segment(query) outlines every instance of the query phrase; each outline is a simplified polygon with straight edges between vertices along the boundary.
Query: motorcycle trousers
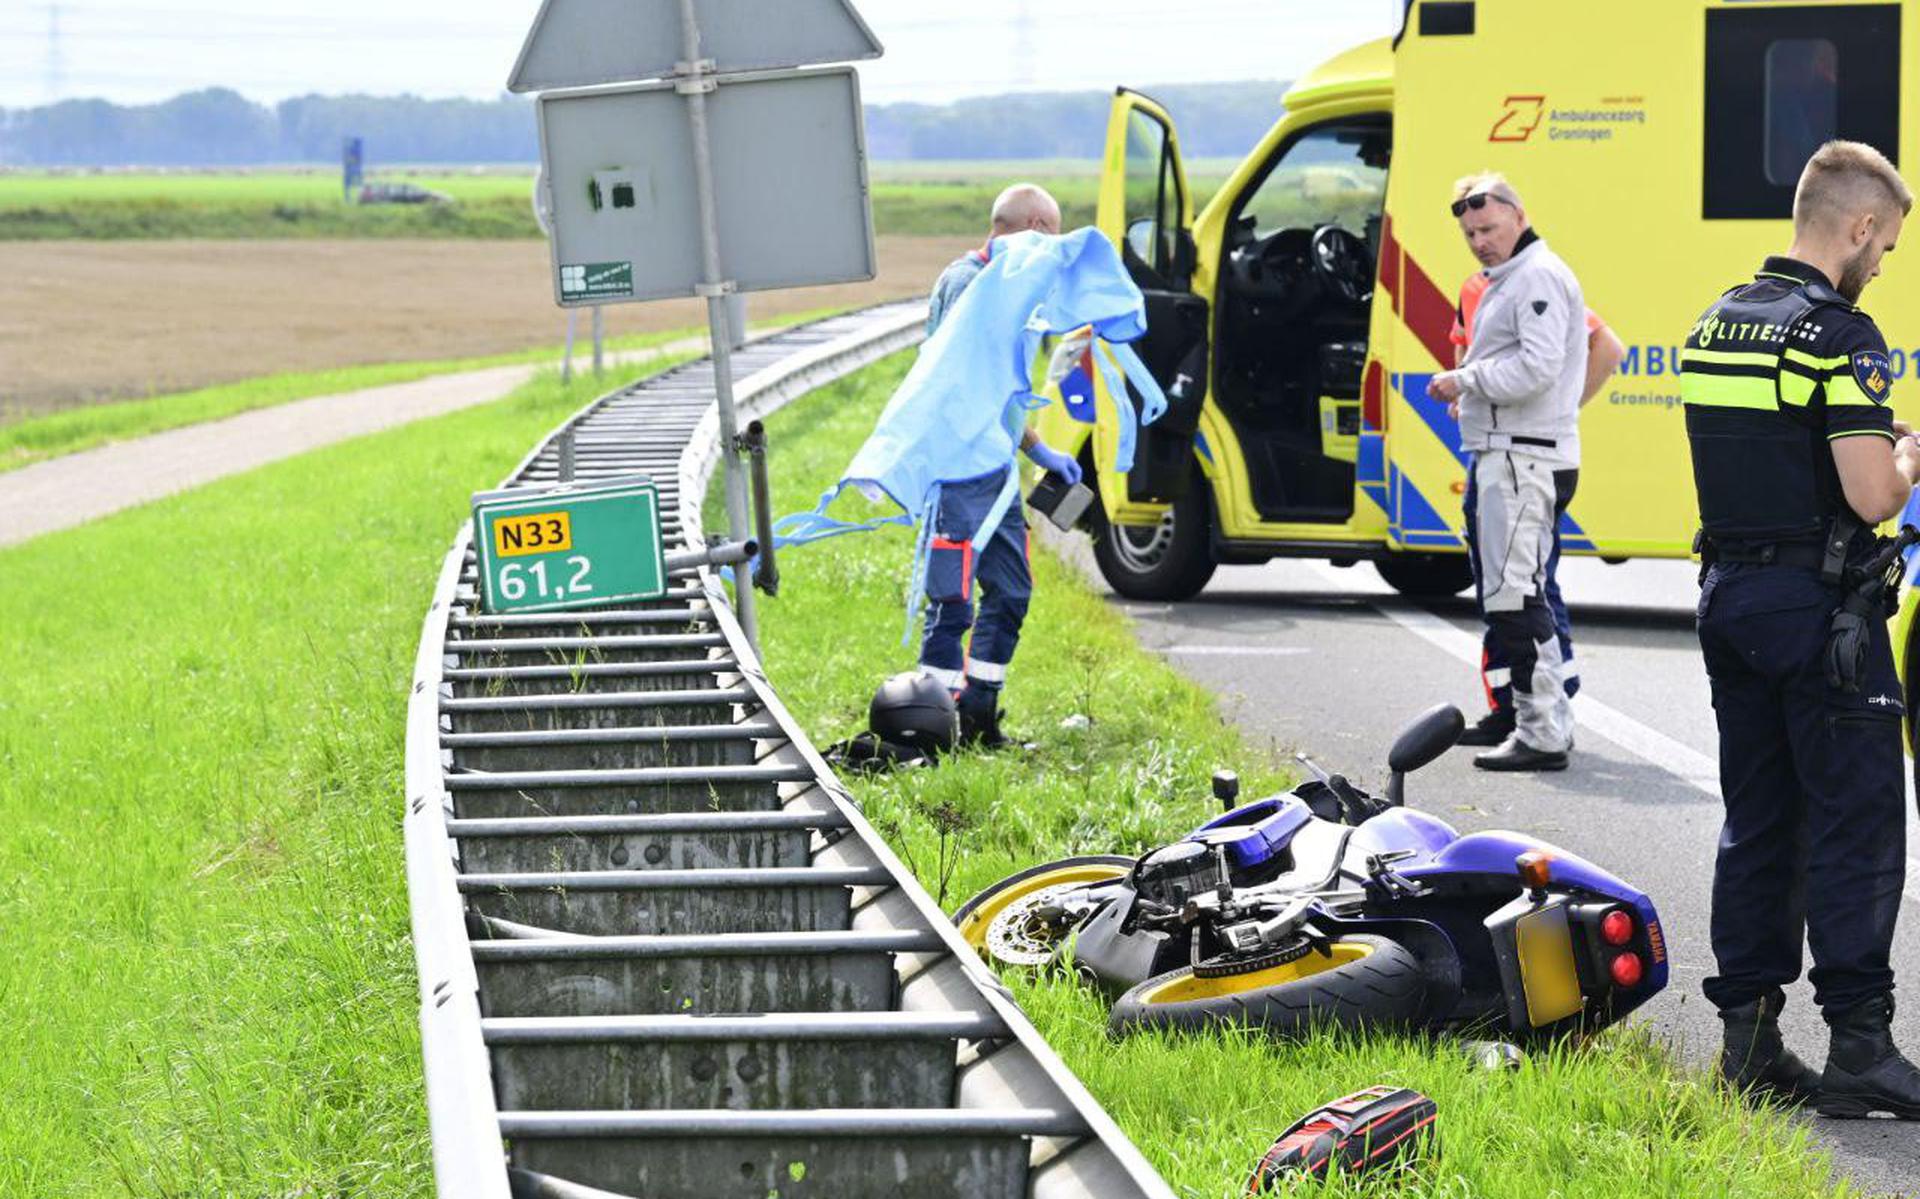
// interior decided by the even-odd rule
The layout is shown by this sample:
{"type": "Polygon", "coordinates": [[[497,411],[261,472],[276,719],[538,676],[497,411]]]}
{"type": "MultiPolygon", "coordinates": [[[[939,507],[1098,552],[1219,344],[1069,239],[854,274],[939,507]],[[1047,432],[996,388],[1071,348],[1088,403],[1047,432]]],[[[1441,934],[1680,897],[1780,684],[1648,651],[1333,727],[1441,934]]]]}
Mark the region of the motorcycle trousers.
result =
{"type": "MultiPolygon", "coordinates": [[[[1513,713],[1512,668],[1504,647],[1486,618],[1478,557],[1476,527],[1478,508],[1478,495],[1474,472],[1468,472],[1463,503],[1463,512],[1470,563],[1474,579],[1476,601],[1483,625],[1481,673],[1490,711],[1513,713]]],[[[1578,473],[1577,468],[1556,470],[1556,518],[1544,576],[1543,595],[1554,626],[1561,653],[1563,689],[1569,698],[1578,694],[1580,682],[1571,633],[1570,620],[1557,579],[1557,570],[1561,556],[1560,515],[1564,514],[1574,492],[1578,473]]]]}
{"type": "Polygon", "coordinates": [[[1005,481],[1005,473],[977,480],[942,485],[928,560],[926,586],[927,603],[920,660],[921,670],[956,691],[968,686],[1001,687],[1016,648],[1032,594],[1028,533],[1022,506],[1016,498],[976,558],[971,541],[1000,494],[1005,481]]]}
{"type": "Polygon", "coordinates": [[[1885,621],[1872,622],[1864,679],[1855,693],[1829,686],[1822,657],[1840,592],[1808,568],[1717,563],[1704,577],[1696,616],[1720,737],[1720,776],[1725,808],[1713,882],[1710,930],[1718,970],[1702,987],[1708,1000],[1724,1010],[1770,994],[1800,976],[1803,938],[1815,963],[1809,977],[1824,1012],[1843,1011],[1891,991],[1890,947],[1902,897],[1905,867],[1904,759],[1901,738],[1903,706],[1885,621]]]}
{"type": "Polygon", "coordinates": [[[1523,744],[1544,752],[1563,752],[1571,746],[1573,720],[1564,680],[1566,665],[1546,591],[1547,570],[1557,538],[1558,517],[1571,497],[1577,471],[1556,471],[1551,462],[1533,455],[1507,450],[1476,451],[1470,467],[1474,497],[1470,536],[1478,599],[1492,638],[1508,663],[1517,735],[1523,744]]]}

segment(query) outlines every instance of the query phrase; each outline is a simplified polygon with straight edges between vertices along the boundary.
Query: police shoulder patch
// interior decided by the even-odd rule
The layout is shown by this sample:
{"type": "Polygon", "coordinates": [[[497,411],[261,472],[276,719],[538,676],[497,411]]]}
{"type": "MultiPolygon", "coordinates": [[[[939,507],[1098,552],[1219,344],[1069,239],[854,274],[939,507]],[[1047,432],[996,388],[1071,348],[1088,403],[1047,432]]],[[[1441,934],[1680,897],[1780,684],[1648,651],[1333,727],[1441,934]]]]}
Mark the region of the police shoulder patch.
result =
{"type": "Polygon", "coordinates": [[[1860,351],[1852,354],[1851,363],[1854,378],[1868,398],[1877,404],[1884,404],[1889,400],[1893,375],[1891,363],[1887,354],[1879,351],[1860,351]]]}

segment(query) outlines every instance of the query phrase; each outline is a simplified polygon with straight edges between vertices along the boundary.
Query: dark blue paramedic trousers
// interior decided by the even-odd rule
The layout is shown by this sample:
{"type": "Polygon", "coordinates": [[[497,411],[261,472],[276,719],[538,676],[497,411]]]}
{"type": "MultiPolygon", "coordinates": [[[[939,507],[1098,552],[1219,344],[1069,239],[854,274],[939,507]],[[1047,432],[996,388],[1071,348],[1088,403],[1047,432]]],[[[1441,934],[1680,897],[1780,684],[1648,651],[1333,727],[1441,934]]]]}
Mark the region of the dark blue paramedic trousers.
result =
{"type": "Polygon", "coordinates": [[[1822,584],[1815,570],[1732,563],[1712,568],[1704,581],[1696,615],[1720,736],[1720,772],[1726,813],[1713,881],[1711,935],[1719,972],[1704,981],[1705,997],[1722,1009],[1772,995],[1801,974],[1803,935],[1815,963],[1809,975],[1817,1001],[1829,1015],[1891,991],[1890,946],[1901,899],[1905,868],[1903,706],[1885,622],[1874,620],[1866,676],[1856,694],[1828,687],[1822,657],[1840,590],[1822,584]]]}
{"type": "Polygon", "coordinates": [[[943,485],[927,566],[927,606],[921,655],[922,668],[957,691],[965,683],[1000,687],[1015,651],[1032,593],[1027,529],[1020,496],[1015,498],[976,559],[970,542],[1002,490],[1007,475],[1003,473],[982,479],[943,485]]]}

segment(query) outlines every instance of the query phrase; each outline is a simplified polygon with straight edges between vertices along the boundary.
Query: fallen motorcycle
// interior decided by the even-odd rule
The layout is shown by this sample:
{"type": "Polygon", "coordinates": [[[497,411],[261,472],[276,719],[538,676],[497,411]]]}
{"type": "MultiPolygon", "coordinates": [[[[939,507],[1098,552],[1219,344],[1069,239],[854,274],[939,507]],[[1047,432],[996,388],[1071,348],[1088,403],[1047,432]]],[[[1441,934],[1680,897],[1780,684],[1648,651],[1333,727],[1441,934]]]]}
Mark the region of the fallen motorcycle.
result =
{"type": "Polygon", "coordinates": [[[1667,954],[1657,913],[1647,895],[1580,857],[1518,832],[1493,831],[1461,835],[1444,821],[1403,806],[1405,777],[1455,745],[1465,724],[1458,709],[1443,704],[1414,721],[1393,744],[1384,799],[1306,763],[1317,777],[1292,791],[1237,807],[1238,780],[1226,771],[1215,776],[1214,793],[1228,810],[1183,839],[1136,857],[1088,855],[1051,862],[1014,874],[968,900],[953,917],[966,939],[987,962],[1016,967],[1068,966],[1113,998],[1112,1030],[1244,1022],[1284,1035],[1325,1023],[1353,1028],[1500,1029],[1517,1039],[1534,1039],[1615,1022],[1659,992],[1668,982],[1667,954]]]}

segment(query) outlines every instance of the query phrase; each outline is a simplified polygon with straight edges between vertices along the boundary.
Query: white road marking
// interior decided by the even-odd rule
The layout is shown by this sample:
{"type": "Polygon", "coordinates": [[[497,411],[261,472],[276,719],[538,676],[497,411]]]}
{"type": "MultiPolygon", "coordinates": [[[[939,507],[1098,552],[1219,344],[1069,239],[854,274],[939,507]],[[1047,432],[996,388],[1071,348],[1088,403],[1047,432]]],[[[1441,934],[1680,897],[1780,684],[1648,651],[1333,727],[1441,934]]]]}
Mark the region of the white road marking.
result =
{"type": "MultiPolygon", "coordinates": [[[[1721,797],[1716,759],[1668,736],[1583,692],[1571,701],[1577,723],[1623,749],[1717,799],[1721,797]]],[[[1373,604],[1374,609],[1389,620],[1459,660],[1477,669],[1481,661],[1481,641],[1438,615],[1419,609],[1408,610],[1373,604]]],[[[1904,892],[1909,899],[1920,905],[1920,860],[1908,855],[1904,892]]],[[[1916,786],[1910,771],[1905,780],[1909,812],[1913,808],[1916,786]]],[[[1333,568],[1323,568],[1323,572],[1331,577],[1333,568]]]]}
{"type": "Polygon", "coordinates": [[[1171,645],[1159,647],[1163,653],[1203,656],[1293,656],[1309,654],[1312,650],[1303,647],[1226,645],[1189,644],[1185,645],[1171,645]]]}

